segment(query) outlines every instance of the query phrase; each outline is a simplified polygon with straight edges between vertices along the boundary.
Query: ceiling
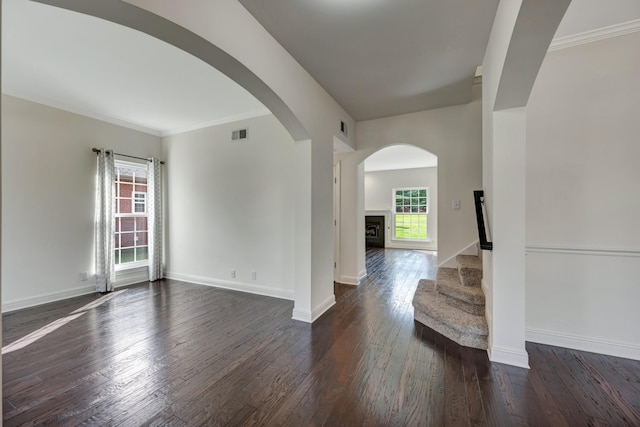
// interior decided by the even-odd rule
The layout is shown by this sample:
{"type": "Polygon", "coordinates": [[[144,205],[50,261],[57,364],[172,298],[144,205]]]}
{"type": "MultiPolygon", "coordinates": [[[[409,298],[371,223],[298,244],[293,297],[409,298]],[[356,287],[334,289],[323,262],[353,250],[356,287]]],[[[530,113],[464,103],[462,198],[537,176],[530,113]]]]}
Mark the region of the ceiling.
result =
{"type": "Polygon", "coordinates": [[[369,172],[390,170],[435,167],[437,166],[437,156],[427,151],[417,147],[408,145],[396,145],[384,148],[376,152],[367,158],[364,162],[364,168],[365,172],[369,172]]]}
{"type": "Polygon", "coordinates": [[[96,18],[63,9],[25,0],[2,0],[2,91],[7,94],[160,135],[173,133],[207,125],[270,113],[257,99],[214,68],[191,55],[166,43],[140,32],[96,18]]]}
{"type": "Polygon", "coordinates": [[[476,67],[481,64],[499,0],[470,1],[466,0],[337,0],[311,1],[289,0],[239,0],[245,7],[274,37],[329,93],[356,121],[372,119],[469,102],[476,67]]]}
{"type": "MultiPolygon", "coordinates": [[[[163,135],[269,113],[262,104],[220,72],[178,49],[142,33],[92,17],[26,0],[2,0],[2,90],[8,94],[159,135],[163,135]]],[[[498,0],[471,2],[467,0],[239,0],[341,105],[357,120],[468,102],[476,66],[481,63],[498,0]]],[[[636,0],[574,0],[556,35],[563,36],[640,18],[640,2],[636,0]]]]}

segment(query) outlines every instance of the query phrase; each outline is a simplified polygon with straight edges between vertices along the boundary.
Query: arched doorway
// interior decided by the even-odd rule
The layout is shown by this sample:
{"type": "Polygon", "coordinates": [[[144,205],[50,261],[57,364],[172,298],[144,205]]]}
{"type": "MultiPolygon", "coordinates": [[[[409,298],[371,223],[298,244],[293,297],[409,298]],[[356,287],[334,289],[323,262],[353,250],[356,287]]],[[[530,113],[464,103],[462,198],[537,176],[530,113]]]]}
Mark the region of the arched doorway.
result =
{"type": "Polygon", "coordinates": [[[364,190],[365,238],[366,246],[437,251],[437,229],[438,191],[437,156],[423,149],[410,145],[400,144],[383,148],[364,159],[364,190]]]}

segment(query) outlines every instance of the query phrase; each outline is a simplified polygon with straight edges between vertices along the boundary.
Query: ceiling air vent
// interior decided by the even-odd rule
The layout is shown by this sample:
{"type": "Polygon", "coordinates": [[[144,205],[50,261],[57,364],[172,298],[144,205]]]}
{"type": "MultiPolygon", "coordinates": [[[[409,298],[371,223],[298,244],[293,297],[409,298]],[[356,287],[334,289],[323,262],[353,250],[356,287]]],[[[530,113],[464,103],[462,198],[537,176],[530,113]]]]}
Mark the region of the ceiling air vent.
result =
{"type": "Polygon", "coordinates": [[[348,131],[347,124],[343,121],[341,121],[340,124],[340,131],[343,135],[348,136],[348,131]]]}
{"type": "Polygon", "coordinates": [[[232,131],[232,138],[231,136],[232,141],[244,140],[248,139],[248,129],[238,129],[240,130],[236,130],[232,131]]]}

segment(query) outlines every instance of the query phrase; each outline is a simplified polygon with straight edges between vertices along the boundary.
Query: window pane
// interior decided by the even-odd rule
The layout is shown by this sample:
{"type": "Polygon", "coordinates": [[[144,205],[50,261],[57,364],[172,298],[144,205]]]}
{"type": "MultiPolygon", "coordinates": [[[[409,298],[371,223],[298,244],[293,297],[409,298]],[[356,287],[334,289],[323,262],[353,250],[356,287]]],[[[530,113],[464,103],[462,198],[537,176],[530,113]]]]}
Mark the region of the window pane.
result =
{"type": "Polygon", "coordinates": [[[144,169],[140,169],[136,170],[136,174],[135,181],[136,184],[147,184],[147,171],[145,167],[144,169]]]}
{"type": "Polygon", "coordinates": [[[132,196],[133,189],[133,185],[131,184],[120,184],[120,197],[126,197],[128,198],[132,196]]]}
{"type": "Polygon", "coordinates": [[[122,213],[132,213],[132,203],[131,199],[119,199],[119,205],[120,207],[119,212],[122,213]]]}
{"type": "Polygon", "coordinates": [[[147,260],[148,258],[148,248],[146,247],[139,247],[141,248],[136,248],[136,261],[147,260]]]}
{"type": "Polygon", "coordinates": [[[422,206],[426,206],[426,203],[427,199],[423,197],[422,196],[419,200],[419,204],[422,206]]]}
{"type": "Polygon", "coordinates": [[[135,242],[135,240],[134,233],[123,233],[120,235],[121,241],[121,246],[122,248],[129,247],[133,247],[135,242]]]}
{"type": "Polygon", "coordinates": [[[119,218],[115,218],[115,223],[114,228],[115,226],[115,232],[119,232],[120,230],[120,218],[118,217],[119,218]]]}
{"type": "Polygon", "coordinates": [[[122,182],[133,182],[134,171],[132,168],[119,166],[121,167],[117,168],[119,172],[119,180],[122,182]]]}
{"type": "Polygon", "coordinates": [[[145,185],[135,185],[135,192],[146,193],[147,193],[147,186],[145,185]]]}
{"type": "Polygon", "coordinates": [[[403,194],[405,198],[409,198],[411,196],[411,192],[410,190],[407,190],[403,191],[403,194]]]}
{"type": "Polygon", "coordinates": [[[135,253],[134,252],[134,248],[129,248],[131,249],[121,249],[121,264],[132,262],[134,261],[134,257],[135,253]]]}
{"type": "Polygon", "coordinates": [[[411,208],[411,212],[414,213],[418,213],[418,207],[416,206],[412,206],[411,208]]]}
{"type": "Polygon", "coordinates": [[[122,217],[121,219],[120,217],[121,223],[122,231],[134,231],[134,228],[135,218],[129,217],[122,217]]]}
{"type": "Polygon", "coordinates": [[[419,193],[420,193],[420,197],[427,197],[427,193],[426,189],[421,189],[419,193]]]}
{"type": "Polygon", "coordinates": [[[114,259],[115,265],[120,264],[120,250],[115,250],[114,259]]]}
{"type": "Polygon", "coordinates": [[[136,229],[136,230],[140,231],[144,231],[147,230],[147,217],[137,217],[136,219],[135,217],[136,229]]]}
{"type": "Polygon", "coordinates": [[[148,244],[148,237],[147,232],[138,232],[140,233],[136,233],[137,238],[136,242],[136,246],[147,246],[148,244]]]}
{"type": "Polygon", "coordinates": [[[137,213],[145,213],[146,210],[145,209],[146,205],[143,203],[135,203],[134,206],[134,212],[137,213]]]}
{"type": "Polygon", "coordinates": [[[117,248],[115,249],[120,248],[120,234],[115,234],[114,243],[114,247],[117,248]]]}

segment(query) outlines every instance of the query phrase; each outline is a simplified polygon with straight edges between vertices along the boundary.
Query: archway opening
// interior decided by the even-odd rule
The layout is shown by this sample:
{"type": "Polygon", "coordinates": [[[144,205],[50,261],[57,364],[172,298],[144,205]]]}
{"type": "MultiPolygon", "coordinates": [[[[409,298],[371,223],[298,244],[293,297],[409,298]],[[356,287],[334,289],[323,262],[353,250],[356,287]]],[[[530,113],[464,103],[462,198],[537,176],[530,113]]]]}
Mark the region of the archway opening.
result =
{"type": "Polygon", "coordinates": [[[385,147],[372,154],[363,161],[363,170],[364,174],[363,185],[365,225],[365,247],[375,247],[437,251],[438,191],[438,158],[433,153],[413,145],[399,144],[385,147]]]}

